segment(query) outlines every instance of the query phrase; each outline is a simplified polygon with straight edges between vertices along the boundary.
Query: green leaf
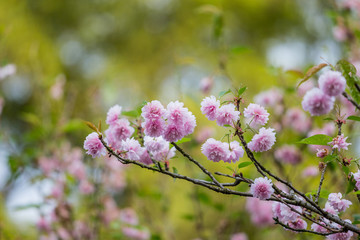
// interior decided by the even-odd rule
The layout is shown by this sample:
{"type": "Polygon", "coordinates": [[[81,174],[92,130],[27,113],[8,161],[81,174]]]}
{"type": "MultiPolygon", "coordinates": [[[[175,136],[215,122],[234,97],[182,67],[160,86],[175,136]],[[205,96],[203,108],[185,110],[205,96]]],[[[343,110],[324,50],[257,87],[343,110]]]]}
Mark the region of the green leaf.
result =
{"type": "Polygon", "coordinates": [[[238,91],[238,96],[240,96],[246,91],[247,87],[242,87],[244,88],[240,88],[238,91]]]}
{"type": "Polygon", "coordinates": [[[178,172],[177,168],[173,167],[172,166],[173,172],[173,173],[177,174],[178,172]]]}
{"type": "Polygon", "coordinates": [[[130,117],[132,117],[136,118],[140,116],[139,112],[135,110],[131,110],[133,111],[126,111],[122,112],[122,115],[130,117]]]}
{"type": "Polygon", "coordinates": [[[347,194],[353,191],[355,187],[356,182],[353,177],[352,175],[349,181],[347,186],[346,193],[347,194]]]}
{"type": "Polygon", "coordinates": [[[195,219],[195,216],[191,214],[186,214],[182,215],[182,218],[187,220],[191,221],[195,219]]]}
{"type": "Polygon", "coordinates": [[[99,132],[95,125],[93,123],[86,121],[85,122],[85,123],[88,127],[97,132],[99,132]]]}
{"type": "Polygon", "coordinates": [[[85,126],[83,125],[83,121],[79,119],[72,119],[61,127],[61,130],[66,133],[73,132],[77,131],[83,128],[84,130],[85,126]]]}
{"type": "Polygon", "coordinates": [[[347,177],[349,175],[349,171],[350,173],[349,167],[345,166],[343,166],[342,169],[346,175],[347,177]]]}
{"type": "Polygon", "coordinates": [[[246,167],[254,163],[250,161],[246,161],[248,162],[243,162],[238,165],[239,170],[241,168],[242,168],[246,167]]]}
{"type": "Polygon", "coordinates": [[[222,36],[223,32],[223,28],[224,22],[223,16],[222,14],[218,14],[214,16],[213,25],[213,35],[216,40],[217,40],[222,36]]]}
{"type": "Polygon", "coordinates": [[[353,192],[352,193],[352,194],[359,195],[360,194],[360,190],[353,192]]]}
{"type": "Polygon", "coordinates": [[[323,161],[327,163],[328,163],[336,159],[337,157],[337,155],[326,155],[328,156],[324,157],[323,161]]]}
{"type": "Polygon", "coordinates": [[[219,96],[220,98],[231,92],[231,90],[229,89],[227,90],[221,91],[219,94],[219,96]]]}
{"type": "Polygon", "coordinates": [[[307,71],[304,78],[302,80],[298,85],[297,87],[298,87],[303,83],[309,79],[315,74],[323,68],[329,65],[325,63],[321,63],[321,64],[314,66],[307,71]]]}
{"type": "Polygon", "coordinates": [[[337,69],[339,69],[342,73],[342,74],[345,78],[347,82],[347,86],[348,86],[350,90],[350,94],[357,103],[359,103],[360,101],[360,95],[358,91],[355,86],[355,84],[360,84],[360,81],[358,76],[356,76],[356,69],[354,66],[354,65],[343,59],[344,60],[339,60],[336,65],[337,69]]]}
{"type": "Polygon", "coordinates": [[[232,167],[228,166],[226,166],[226,168],[233,172],[234,172],[234,169],[232,167]]]}
{"type": "Polygon", "coordinates": [[[360,214],[353,214],[354,222],[353,220],[352,224],[360,224],[360,214]]]}
{"type": "Polygon", "coordinates": [[[347,119],[347,120],[360,121],[360,117],[356,116],[349,116],[347,119]]]}
{"type": "Polygon", "coordinates": [[[41,204],[26,204],[28,205],[16,206],[15,209],[16,211],[23,210],[31,208],[40,208],[41,206],[41,204]]]}
{"type": "Polygon", "coordinates": [[[332,139],[330,136],[329,136],[322,134],[319,134],[303,139],[297,143],[305,144],[318,145],[326,145],[333,140],[332,139]]]}
{"type": "Polygon", "coordinates": [[[225,125],[222,126],[226,127],[233,127],[231,125],[225,124],[225,125]]]}
{"type": "Polygon", "coordinates": [[[328,121],[333,121],[334,119],[329,117],[327,118],[322,119],[328,121]]]}
{"type": "Polygon", "coordinates": [[[191,138],[183,138],[179,140],[176,142],[177,145],[183,143],[191,141],[191,138]]]}
{"type": "Polygon", "coordinates": [[[249,47],[245,46],[236,46],[230,49],[230,51],[231,53],[236,54],[240,54],[246,52],[250,50],[249,47]]]}
{"type": "Polygon", "coordinates": [[[210,204],[211,202],[211,201],[210,197],[206,194],[202,192],[199,192],[197,195],[198,200],[203,203],[206,204],[210,204]]]}
{"type": "MultiPolygon", "coordinates": [[[[329,195],[331,192],[325,189],[321,189],[319,197],[322,198],[327,199],[329,195]]],[[[315,190],[314,190],[305,194],[305,195],[309,197],[310,195],[314,195],[314,197],[317,193],[317,189],[315,190]]]]}

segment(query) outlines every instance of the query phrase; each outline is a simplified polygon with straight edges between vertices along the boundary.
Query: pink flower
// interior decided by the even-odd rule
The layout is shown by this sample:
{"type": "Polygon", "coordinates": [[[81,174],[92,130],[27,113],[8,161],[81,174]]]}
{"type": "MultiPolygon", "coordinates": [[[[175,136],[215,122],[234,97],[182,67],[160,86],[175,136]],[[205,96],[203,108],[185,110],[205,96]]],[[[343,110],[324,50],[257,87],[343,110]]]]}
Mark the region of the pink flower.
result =
{"type": "Polygon", "coordinates": [[[40,168],[44,173],[47,176],[52,173],[52,172],[58,168],[59,164],[59,162],[56,158],[40,157],[38,160],[38,164],[40,168]]]}
{"type": "Polygon", "coordinates": [[[231,234],[230,240],[248,240],[248,238],[246,234],[244,233],[236,233],[232,235],[231,234]]]}
{"type": "Polygon", "coordinates": [[[136,140],[133,138],[129,139],[129,138],[122,142],[122,151],[126,152],[125,157],[125,158],[136,161],[140,160],[146,150],[145,148],[141,147],[140,143],[136,140]]]}
{"type": "Polygon", "coordinates": [[[345,199],[340,199],[342,198],[342,194],[340,193],[330,193],[328,197],[328,201],[329,205],[333,207],[336,211],[341,212],[345,211],[351,204],[353,203],[345,199]]]}
{"type": "Polygon", "coordinates": [[[334,103],[334,98],[329,96],[325,94],[318,88],[313,88],[313,89],[307,92],[304,97],[302,102],[302,106],[304,110],[310,112],[311,116],[316,116],[323,115],[328,113],[333,109],[334,103]]]}
{"type": "Polygon", "coordinates": [[[302,161],[302,157],[301,154],[295,146],[291,145],[283,145],[283,146],[277,149],[274,154],[276,159],[284,163],[294,164],[293,165],[300,163],[302,161]]]}
{"type": "Polygon", "coordinates": [[[106,152],[105,148],[99,138],[97,133],[93,132],[87,136],[84,142],[84,149],[88,151],[86,153],[92,156],[93,158],[98,157],[99,157],[106,154],[106,152]]]}
{"type": "Polygon", "coordinates": [[[264,91],[260,93],[254,97],[254,101],[258,104],[264,106],[274,107],[282,102],[283,98],[283,93],[280,89],[276,88],[271,88],[270,90],[264,91]]]}
{"type": "Polygon", "coordinates": [[[295,219],[297,220],[288,223],[289,227],[296,229],[306,229],[307,227],[307,222],[304,220],[300,218],[295,219]]]}
{"type": "Polygon", "coordinates": [[[296,221],[296,220],[299,216],[299,214],[297,212],[299,212],[302,213],[302,211],[301,207],[292,205],[291,204],[291,208],[289,207],[286,205],[282,203],[276,202],[274,202],[272,206],[272,207],[274,218],[278,218],[278,220],[284,223],[286,223],[296,221]],[[297,211],[296,212],[291,209],[292,208],[297,211]]]}
{"type": "Polygon", "coordinates": [[[349,137],[345,137],[345,139],[343,134],[341,135],[339,135],[332,140],[332,142],[327,143],[331,145],[333,149],[338,149],[340,151],[341,149],[348,150],[348,146],[352,144],[351,143],[347,143],[346,140],[349,137]]]}
{"type": "Polygon", "coordinates": [[[237,162],[241,156],[242,158],[244,154],[244,151],[242,147],[240,146],[239,142],[235,141],[234,141],[229,144],[229,152],[226,158],[227,159],[223,159],[225,163],[226,162],[230,162],[229,163],[233,162],[237,162]]]}
{"type": "Polygon", "coordinates": [[[200,82],[200,89],[203,94],[208,94],[211,90],[213,86],[214,82],[212,78],[210,77],[204,77],[206,78],[202,78],[200,82]]]}
{"type": "Polygon", "coordinates": [[[145,135],[152,137],[157,137],[161,136],[164,132],[165,128],[165,121],[161,118],[157,119],[150,119],[144,120],[146,121],[142,123],[142,128],[143,126],[144,130],[145,135]]]}
{"type": "Polygon", "coordinates": [[[184,136],[184,126],[180,124],[168,124],[166,127],[164,132],[163,135],[162,135],[165,140],[169,142],[175,142],[183,138],[184,136]]]}
{"type": "MultiPolygon", "coordinates": [[[[333,135],[335,131],[335,127],[334,124],[330,123],[326,123],[322,128],[316,128],[310,131],[307,136],[309,137],[317,134],[332,135],[333,135]]],[[[325,148],[329,150],[330,150],[330,147],[326,146],[316,145],[309,145],[310,150],[314,152],[315,152],[320,148],[325,148]]]]}
{"type": "Polygon", "coordinates": [[[114,105],[116,106],[111,107],[108,112],[107,115],[106,123],[110,125],[114,124],[119,118],[121,114],[122,110],[122,107],[118,105],[114,105]]]}
{"type": "Polygon", "coordinates": [[[80,193],[87,195],[93,193],[95,189],[93,184],[92,184],[87,180],[85,179],[81,181],[79,187],[80,193]]]}
{"type": "MultiPolygon", "coordinates": [[[[311,230],[312,230],[319,233],[327,233],[328,231],[328,230],[320,225],[319,225],[315,223],[314,222],[311,226],[311,230]]],[[[325,225],[323,222],[321,223],[324,225],[325,225]]]]}
{"type": "Polygon", "coordinates": [[[218,161],[226,159],[229,153],[229,147],[227,143],[224,143],[220,141],[218,141],[212,138],[210,138],[202,145],[201,149],[202,153],[210,160],[216,162],[220,162],[218,161]]]}
{"type": "Polygon", "coordinates": [[[165,113],[165,118],[167,119],[167,123],[170,124],[175,124],[179,125],[184,124],[187,117],[188,109],[183,107],[184,105],[184,103],[177,101],[173,102],[171,102],[167,105],[167,109],[165,113]]]}
{"type": "Polygon", "coordinates": [[[263,201],[257,198],[247,198],[246,203],[246,209],[249,214],[250,214],[252,223],[260,227],[263,227],[271,225],[274,223],[272,211],[272,202],[268,201],[263,201]]]}
{"type": "Polygon", "coordinates": [[[269,113],[261,106],[257,104],[250,103],[248,107],[244,109],[244,117],[248,119],[248,121],[250,124],[250,126],[254,127],[259,125],[261,126],[266,124],[269,118],[269,113]]]}
{"type": "Polygon", "coordinates": [[[336,71],[328,71],[324,73],[319,77],[319,87],[323,92],[324,93],[329,96],[337,96],[344,92],[346,85],[346,81],[345,79],[340,72],[336,71]]]}
{"type": "Polygon", "coordinates": [[[173,146],[170,150],[169,143],[169,142],[164,140],[162,137],[154,138],[150,138],[152,137],[145,136],[144,141],[144,146],[145,146],[147,150],[153,158],[154,159],[158,161],[168,160],[176,155],[175,154],[176,149],[173,146]]]}
{"type": "Polygon", "coordinates": [[[130,126],[130,122],[126,119],[124,118],[122,119],[118,119],[117,121],[113,122],[105,132],[106,138],[108,143],[112,148],[116,149],[120,149],[121,147],[122,140],[124,140],[131,137],[134,132],[134,128],[130,126]]]}
{"type": "Polygon", "coordinates": [[[154,101],[148,102],[142,109],[141,108],[142,112],[141,116],[146,120],[158,120],[163,117],[165,113],[165,109],[161,103],[157,100],[152,100],[154,101]]]}
{"type": "MultiPolygon", "coordinates": [[[[349,231],[345,232],[344,232],[332,234],[327,236],[327,239],[332,240],[350,240],[353,235],[353,232],[349,231]]],[[[341,226],[339,224],[333,223],[332,226],[333,227],[337,229],[341,229],[341,226]]],[[[351,224],[353,223],[348,219],[347,219],[343,221],[345,221],[351,224]]]]}
{"type": "Polygon", "coordinates": [[[46,219],[45,219],[42,215],[36,224],[37,228],[39,231],[43,231],[47,232],[51,230],[51,225],[50,221],[46,219]]]}
{"type": "Polygon", "coordinates": [[[83,162],[79,161],[74,161],[70,163],[67,168],[69,173],[75,177],[76,179],[81,180],[85,179],[86,175],[86,171],[83,162]]]}
{"type": "Polygon", "coordinates": [[[338,215],[338,211],[331,205],[329,201],[327,201],[325,205],[325,208],[323,209],[324,211],[334,215],[338,215]]]}
{"type": "Polygon", "coordinates": [[[183,131],[184,136],[188,135],[194,132],[194,130],[196,126],[196,119],[194,115],[190,112],[187,112],[185,115],[184,132],[183,131]]]}
{"type": "Polygon", "coordinates": [[[357,171],[359,172],[353,173],[354,180],[356,181],[356,186],[359,190],[360,188],[360,170],[357,171]]]}
{"type": "Polygon", "coordinates": [[[150,235],[148,231],[140,230],[136,228],[130,227],[123,227],[122,230],[123,234],[127,237],[131,239],[138,240],[146,240],[150,238],[150,235]]]}
{"type": "Polygon", "coordinates": [[[290,108],[286,113],[283,119],[283,124],[286,126],[291,128],[295,131],[300,133],[304,133],[308,131],[311,125],[311,120],[306,116],[305,112],[298,108],[290,108]]]}
{"type": "Polygon", "coordinates": [[[310,177],[318,175],[319,172],[318,167],[314,166],[310,166],[306,168],[305,168],[302,173],[303,176],[306,177],[310,177]]]}
{"type": "Polygon", "coordinates": [[[138,225],[138,218],[136,212],[131,208],[125,208],[120,210],[120,220],[125,223],[132,225],[138,225]]]}
{"type": "Polygon", "coordinates": [[[255,134],[252,139],[251,142],[249,142],[248,146],[251,151],[258,152],[262,152],[270,150],[271,148],[274,144],[276,140],[275,135],[274,129],[270,128],[264,128],[264,127],[260,129],[258,134],[255,134]]]}
{"type": "Polygon", "coordinates": [[[302,97],[303,96],[310,90],[315,87],[314,81],[313,81],[311,79],[307,80],[307,81],[303,83],[299,86],[297,91],[298,95],[302,97]]]}
{"type": "Polygon", "coordinates": [[[250,192],[254,195],[252,196],[258,198],[261,200],[269,199],[274,192],[274,190],[272,186],[272,181],[266,177],[264,178],[260,177],[255,179],[253,184],[251,184],[250,192]]]}
{"type": "Polygon", "coordinates": [[[231,125],[231,126],[239,120],[240,116],[240,112],[235,110],[235,105],[231,103],[230,104],[224,105],[219,108],[217,114],[216,120],[218,125],[221,126],[227,125],[231,125]]]}
{"type": "Polygon", "coordinates": [[[320,158],[322,158],[326,157],[329,153],[329,151],[325,148],[321,149],[317,149],[317,151],[316,156],[320,158]]]}
{"type": "Polygon", "coordinates": [[[218,110],[220,106],[220,101],[215,98],[214,96],[210,96],[203,99],[203,100],[201,103],[201,112],[206,115],[207,118],[212,121],[216,119],[218,110]]]}
{"type": "Polygon", "coordinates": [[[346,40],[347,38],[347,30],[345,26],[341,26],[337,25],[339,26],[335,26],[332,31],[333,33],[333,35],[335,39],[336,40],[340,42],[342,42],[346,40]]]}

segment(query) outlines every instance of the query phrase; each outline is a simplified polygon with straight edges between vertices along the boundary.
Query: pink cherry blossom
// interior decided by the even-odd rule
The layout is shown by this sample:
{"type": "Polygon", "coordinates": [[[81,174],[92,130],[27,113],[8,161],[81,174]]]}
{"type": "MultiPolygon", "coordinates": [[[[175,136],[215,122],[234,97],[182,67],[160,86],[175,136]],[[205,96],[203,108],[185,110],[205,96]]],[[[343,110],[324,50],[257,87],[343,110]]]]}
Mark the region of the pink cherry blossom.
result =
{"type": "Polygon", "coordinates": [[[254,102],[262,106],[269,107],[274,107],[282,102],[283,98],[283,93],[280,89],[276,88],[271,88],[271,89],[261,92],[254,97],[254,102]]]}
{"type": "MultiPolygon", "coordinates": [[[[314,223],[311,225],[311,230],[312,230],[319,233],[327,233],[328,231],[327,229],[318,224],[314,223]]],[[[323,222],[321,223],[324,225],[325,225],[323,222]]]]}
{"type": "Polygon", "coordinates": [[[153,101],[147,103],[141,110],[142,111],[141,116],[146,120],[153,120],[157,119],[157,120],[163,117],[164,117],[165,111],[165,109],[161,103],[157,100],[153,100],[153,101]]]}
{"type": "Polygon", "coordinates": [[[307,222],[304,220],[300,218],[298,218],[294,221],[292,221],[288,223],[289,227],[296,229],[306,229],[307,227],[307,222]]]}
{"type": "Polygon", "coordinates": [[[167,119],[167,123],[170,124],[178,124],[176,125],[184,124],[186,119],[186,115],[188,111],[188,109],[186,108],[184,108],[184,103],[177,101],[173,102],[170,102],[167,106],[167,108],[165,114],[165,118],[167,119]]]}
{"type": "Polygon", "coordinates": [[[310,79],[300,85],[297,90],[298,95],[302,97],[310,90],[315,87],[314,81],[311,80],[313,79],[310,79]]]}
{"type": "Polygon", "coordinates": [[[210,96],[203,99],[203,100],[201,103],[201,112],[206,115],[206,117],[210,120],[216,120],[218,110],[220,106],[220,101],[215,98],[214,96],[210,96]]]}
{"type": "Polygon", "coordinates": [[[347,30],[345,26],[341,25],[337,25],[339,26],[335,26],[332,31],[333,35],[335,39],[336,40],[340,42],[342,42],[346,40],[348,36],[347,30]]]}
{"type": "Polygon", "coordinates": [[[265,178],[260,177],[255,179],[253,184],[251,184],[250,191],[253,195],[255,197],[260,199],[261,200],[269,199],[274,192],[274,190],[272,186],[272,181],[269,179],[265,177],[265,178]]]}
{"type": "Polygon", "coordinates": [[[214,82],[212,78],[210,77],[205,77],[201,79],[200,84],[200,89],[203,94],[208,94],[211,90],[213,86],[214,82]]]}
{"type": "MultiPolygon", "coordinates": [[[[349,231],[345,232],[343,232],[332,234],[327,236],[327,239],[332,240],[350,240],[353,235],[353,232],[349,231]]],[[[334,223],[333,222],[332,227],[333,227],[337,229],[341,229],[343,227],[338,224],[334,223]]],[[[353,223],[348,219],[347,219],[343,221],[345,221],[351,224],[353,223]]]]}
{"type": "Polygon", "coordinates": [[[241,156],[242,158],[244,154],[244,151],[242,147],[240,146],[239,142],[235,141],[234,141],[229,144],[229,152],[226,158],[227,159],[223,159],[225,163],[226,162],[230,162],[229,163],[233,162],[237,162],[241,156]]]}
{"type": "Polygon", "coordinates": [[[278,220],[284,223],[286,223],[294,221],[299,217],[299,215],[297,212],[301,213],[302,211],[301,207],[297,206],[293,206],[289,207],[286,205],[282,203],[276,202],[274,202],[272,206],[273,213],[275,218],[278,218],[278,220]],[[296,212],[292,210],[291,207],[292,208],[297,211],[296,212]]]}
{"type": "Polygon", "coordinates": [[[88,151],[86,153],[92,156],[93,158],[102,156],[106,154],[106,152],[105,148],[99,138],[98,134],[94,132],[87,136],[84,142],[84,149],[88,151]]]}
{"type": "Polygon", "coordinates": [[[307,116],[304,111],[298,108],[292,108],[288,109],[284,116],[282,121],[285,126],[289,127],[295,131],[300,133],[304,133],[306,132],[310,129],[311,125],[311,121],[307,116]]]}
{"type": "Polygon", "coordinates": [[[244,233],[236,233],[232,235],[231,234],[230,240],[248,240],[248,238],[246,234],[244,233]]]}
{"type": "Polygon", "coordinates": [[[360,191],[360,170],[357,171],[359,172],[353,173],[354,180],[356,181],[356,186],[360,191]]]}
{"type": "Polygon", "coordinates": [[[107,141],[110,146],[115,149],[120,149],[121,147],[122,140],[124,140],[131,137],[134,132],[134,128],[130,126],[130,122],[126,119],[124,118],[122,119],[118,119],[117,121],[113,122],[105,132],[106,138],[107,141]]]}
{"type": "Polygon", "coordinates": [[[184,133],[183,131],[184,136],[188,135],[194,132],[194,130],[196,126],[196,119],[194,115],[190,112],[188,111],[185,115],[184,129],[184,133]]]}
{"type": "Polygon", "coordinates": [[[202,145],[201,149],[202,153],[210,160],[216,162],[220,162],[218,161],[226,159],[229,153],[229,147],[227,143],[224,143],[220,141],[218,141],[212,138],[210,138],[202,145]]]}
{"type": "Polygon", "coordinates": [[[138,240],[146,240],[150,238],[150,235],[148,231],[142,230],[136,228],[130,227],[123,227],[122,230],[123,234],[127,237],[131,239],[138,240]]]}
{"type": "Polygon", "coordinates": [[[330,193],[328,197],[328,201],[329,205],[333,207],[336,211],[341,212],[345,211],[351,204],[352,206],[352,202],[349,202],[351,201],[344,199],[340,199],[342,198],[342,194],[340,193],[330,193]]]}
{"type": "Polygon", "coordinates": [[[260,129],[258,134],[255,134],[252,139],[249,143],[248,146],[251,151],[258,152],[262,152],[270,150],[271,148],[274,144],[276,140],[275,135],[274,129],[270,128],[264,128],[264,127],[260,129]]]}
{"type": "Polygon", "coordinates": [[[195,139],[197,143],[202,143],[212,136],[213,134],[214,136],[215,130],[215,129],[211,127],[205,127],[199,130],[195,136],[195,139]]]}
{"type": "Polygon", "coordinates": [[[333,149],[338,149],[340,151],[341,149],[348,150],[348,146],[352,144],[351,143],[347,143],[346,140],[349,137],[345,137],[345,139],[343,134],[341,135],[339,135],[332,140],[332,142],[327,143],[331,145],[333,149]]]}
{"type": "Polygon", "coordinates": [[[147,150],[141,146],[139,142],[133,138],[129,139],[129,138],[122,142],[122,148],[121,150],[125,152],[125,158],[136,161],[140,160],[142,155],[145,153],[143,152],[147,150]]]}
{"type": "Polygon", "coordinates": [[[310,112],[311,116],[316,116],[323,115],[328,113],[333,109],[334,103],[334,98],[329,96],[324,93],[318,88],[313,88],[305,94],[305,95],[302,102],[302,106],[304,110],[310,112]]]}
{"type": "Polygon", "coordinates": [[[144,120],[146,121],[142,123],[142,127],[143,127],[145,135],[152,137],[157,137],[161,136],[164,132],[165,128],[165,121],[161,118],[157,119],[150,119],[144,120]]]}
{"type": "Polygon", "coordinates": [[[282,146],[276,150],[274,154],[276,159],[284,163],[287,163],[295,165],[296,164],[300,163],[302,160],[302,156],[298,149],[293,145],[284,145],[282,146]]]}
{"type": "Polygon", "coordinates": [[[328,149],[324,148],[320,149],[317,149],[317,151],[316,156],[320,158],[322,158],[326,157],[329,153],[328,149]]]}
{"type": "Polygon", "coordinates": [[[181,124],[168,124],[165,128],[165,130],[162,136],[163,136],[164,139],[169,142],[175,142],[183,138],[184,136],[184,126],[181,124]]]}
{"type": "Polygon", "coordinates": [[[248,119],[248,121],[252,127],[265,125],[268,122],[270,114],[261,106],[257,104],[251,103],[250,103],[248,107],[244,109],[244,117],[248,119]]]}
{"type": "Polygon", "coordinates": [[[138,225],[138,217],[134,209],[130,208],[125,208],[120,210],[120,220],[125,223],[127,224],[134,225],[138,225]]]}
{"type": "Polygon", "coordinates": [[[302,176],[307,177],[312,177],[318,175],[319,171],[318,167],[316,166],[310,166],[306,168],[305,168],[302,173],[302,176]]]}
{"type": "Polygon", "coordinates": [[[329,96],[337,96],[344,92],[346,85],[346,81],[345,79],[340,72],[336,71],[328,71],[324,73],[319,77],[319,87],[323,92],[324,93],[329,96]]]}
{"type": "Polygon", "coordinates": [[[175,156],[175,152],[176,150],[174,147],[170,148],[169,146],[169,142],[165,140],[161,137],[156,138],[152,138],[147,136],[145,136],[144,141],[144,146],[145,146],[147,150],[153,158],[154,159],[158,161],[168,160],[173,157],[175,156]]]}
{"type": "Polygon", "coordinates": [[[106,123],[110,125],[114,124],[119,118],[121,114],[122,110],[122,107],[118,105],[114,105],[116,106],[111,107],[108,112],[107,115],[106,123]]]}
{"type": "Polygon", "coordinates": [[[87,195],[93,193],[95,189],[93,184],[88,181],[88,180],[85,179],[81,181],[79,187],[80,193],[87,195]]]}
{"type": "Polygon", "coordinates": [[[217,113],[216,120],[218,125],[220,126],[229,125],[233,126],[233,123],[235,123],[239,120],[240,116],[240,112],[235,110],[235,105],[231,103],[230,104],[224,105],[219,108],[217,113]]]}
{"type": "Polygon", "coordinates": [[[256,226],[263,227],[271,225],[274,223],[272,209],[272,202],[268,201],[264,201],[257,198],[247,198],[246,203],[246,209],[249,214],[250,214],[252,223],[254,223],[256,226]]]}

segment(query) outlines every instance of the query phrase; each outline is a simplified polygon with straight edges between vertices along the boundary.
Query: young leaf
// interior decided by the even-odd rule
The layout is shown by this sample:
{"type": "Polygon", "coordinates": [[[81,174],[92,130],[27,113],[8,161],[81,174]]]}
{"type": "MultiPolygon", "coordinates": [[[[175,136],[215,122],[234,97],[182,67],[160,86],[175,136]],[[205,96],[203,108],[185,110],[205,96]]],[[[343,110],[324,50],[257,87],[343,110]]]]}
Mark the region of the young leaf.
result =
{"type": "Polygon", "coordinates": [[[220,98],[231,92],[231,91],[229,88],[228,90],[222,91],[219,93],[219,96],[220,98]]]}
{"type": "Polygon", "coordinates": [[[336,159],[337,157],[337,155],[326,155],[328,156],[324,157],[323,161],[327,163],[328,163],[336,159]]]}
{"type": "Polygon", "coordinates": [[[360,222],[360,214],[353,214],[354,222],[353,220],[352,224],[359,224],[360,222]]]}
{"type": "Polygon", "coordinates": [[[138,118],[136,117],[140,116],[139,112],[135,110],[131,111],[126,111],[122,112],[122,115],[130,117],[138,118]]]}
{"type": "Polygon", "coordinates": [[[360,121],[360,117],[356,116],[349,116],[347,119],[347,120],[360,121]]]}
{"type": "Polygon", "coordinates": [[[95,125],[93,123],[86,121],[84,121],[87,126],[93,130],[97,132],[99,132],[95,125]]]}
{"type": "Polygon", "coordinates": [[[234,172],[234,169],[232,167],[228,166],[226,166],[226,168],[233,172],[234,172]]]}
{"type": "Polygon", "coordinates": [[[177,174],[178,172],[177,168],[173,167],[173,173],[177,174]]]}
{"type": "Polygon", "coordinates": [[[326,145],[333,140],[332,139],[330,136],[329,136],[322,134],[319,134],[303,139],[297,143],[305,144],[318,145],[326,145]]]}
{"type": "Polygon", "coordinates": [[[352,176],[348,183],[346,191],[346,195],[347,194],[353,191],[355,187],[356,182],[353,177],[354,176],[352,176]]]}
{"type": "Polygon", "coordinates": [[[321,64],[314,66],[307,71],[304,78],[302,80],[298,85],[297,87],[299,87],[299,86],[310,78],[319,71],[323,68],[329,65],[325,63],[321,63],[321,64]]]}
{"type": "Polygon", "coordinates": [[[100,119],[98,125],[98,129],[101,133],[101,120],[100,119]]]}
{"type": "Polygon", "coordinates": [[[191,139],[189,138],[183,138],[179,140],[175,143],[178,144],[179,144],[191,141],[191,139]]]}
{"type": "Polygon", "coordinates": [[[238,165],[239,170],[241,168],[242,168],[246,167],[254,163],[250,161],[246,161],[248,162],[243,162],[238,165]]]}
{"type": "Polygon", "coordinates": [[[350,90],[350,93],[354,100],[358,103],[360,102],[360,95],[358,91],[355,86],[355,84],[360,84],[360,80],[359,79],[356,75],[356,69],[354,66],[354,65],[343,59],[337,62],[336,66],[342,73],[342,74],[345,78],[348,86],[350,90]]]}
{"type": "Polygon", "coordinates": [[[247,87],[242,87],[244,88],[240,88],[238,91],[238,96],[240,96],[246,91],[247,87]]]}

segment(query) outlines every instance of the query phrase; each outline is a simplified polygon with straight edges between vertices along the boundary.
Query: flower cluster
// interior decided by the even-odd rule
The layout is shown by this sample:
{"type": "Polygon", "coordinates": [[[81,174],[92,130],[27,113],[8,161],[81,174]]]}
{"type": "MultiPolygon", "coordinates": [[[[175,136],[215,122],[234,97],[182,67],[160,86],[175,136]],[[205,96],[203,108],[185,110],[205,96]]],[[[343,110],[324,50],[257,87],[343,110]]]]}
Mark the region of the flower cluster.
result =
{"type": "Polygon", "coordinates": [[[247,198],[246,203],[246,209],[250,215],[251,216],[251,220],[256,226],[263,227],[273,224],[272,203],[273,202],[267,201],[263,201],[257,198],[247,198]]]}
{"type": "Polygon", "coordinates": [[[301,207],[297,206],[287,205],[278,202],[274,202],[272,206],[274,218],[276,218],[281,222],[288,225],[290,227],[296,229],[306,229],[307,227],[307,222],[300,217],[300,215],[302,211],[301,207]]]}
{"type": "Polygon", "coordinates": [[[183,103],[178,101],[168,103],[166,110],[159,101],[155,100],[148,103],[142,108],[142,117],[146,120],[142,125],[145,135],[152,137],[157,137],[162,136],[165,140],[169,142],[173,142],[177,141],[181,139],[185,136],[192,133],[194,131],[196,124],[196,120],[193,114],[186,108],[185,108],[183,103]]]}
{"type": "Polygon", "coordinates": [[[343,134],[341,135],[339,135],[335,137],[332,141],[327,144],[330,144],[331,145],[333,149],[338,149],[340,151],[341,149],[348,150],[348,146],[352,144],[351,143],[347,143],[346,140],[349,137],[345,137],[345,139],[343,134]]]}
{"type": "Polygon", "coordinates": [[[233,126],[239,119],[240,112],[235,109],[235,105],[231,103],[224,105],[220,107],[220,101],[215,98],[214,96],[209,96],[211,97],[206,97],[201,103],[201,111],[210,121],[216,120],[217,124],[220,126],[229,125],[233,126]]]}
{"type": "Polygon", "coordinates": [[[340,72],[334,71],[328,71],[321,75],[318,82],[320,88],[312,88],[311,90],[307,91],[303,99],[302,104],[304,110],[310,112],[311,116],[316,116],[323,115],[328,113],[332,110],[334,105],[335,97],[341,94],[345,89],[346,85],[346,81],[340,72]]]}
{"type": "Polygon", "coordinates": [[[216,162],[218,162],[222,160],[229,163],[238,161],[244,154],[244,150],[243,149],[237,141],[230,142],[230,144],[225,142],[218,141],[212,138],[210,138],[202,145],[201,149],[202,153],[210,160],[216,162]]]}
{"type": "Polygon", "coordinates": [[[262,152],[270,150],[276,141],[275,133],[273,128],[264,128],[264,127],[260,129],[258,134],[255,134],[252,139],[248,144],[248,146],[251,151],[258,152],[262,152]]]}
{"type": "Polygon", "coordinates": [[[251,103],[250,103],[248,107],[244,109],[244,117],[247,118],[248,122],[251,127],[262,126],[266,124],[269,119],[269,113],[261,106],[257,104],[251,103]]]}

